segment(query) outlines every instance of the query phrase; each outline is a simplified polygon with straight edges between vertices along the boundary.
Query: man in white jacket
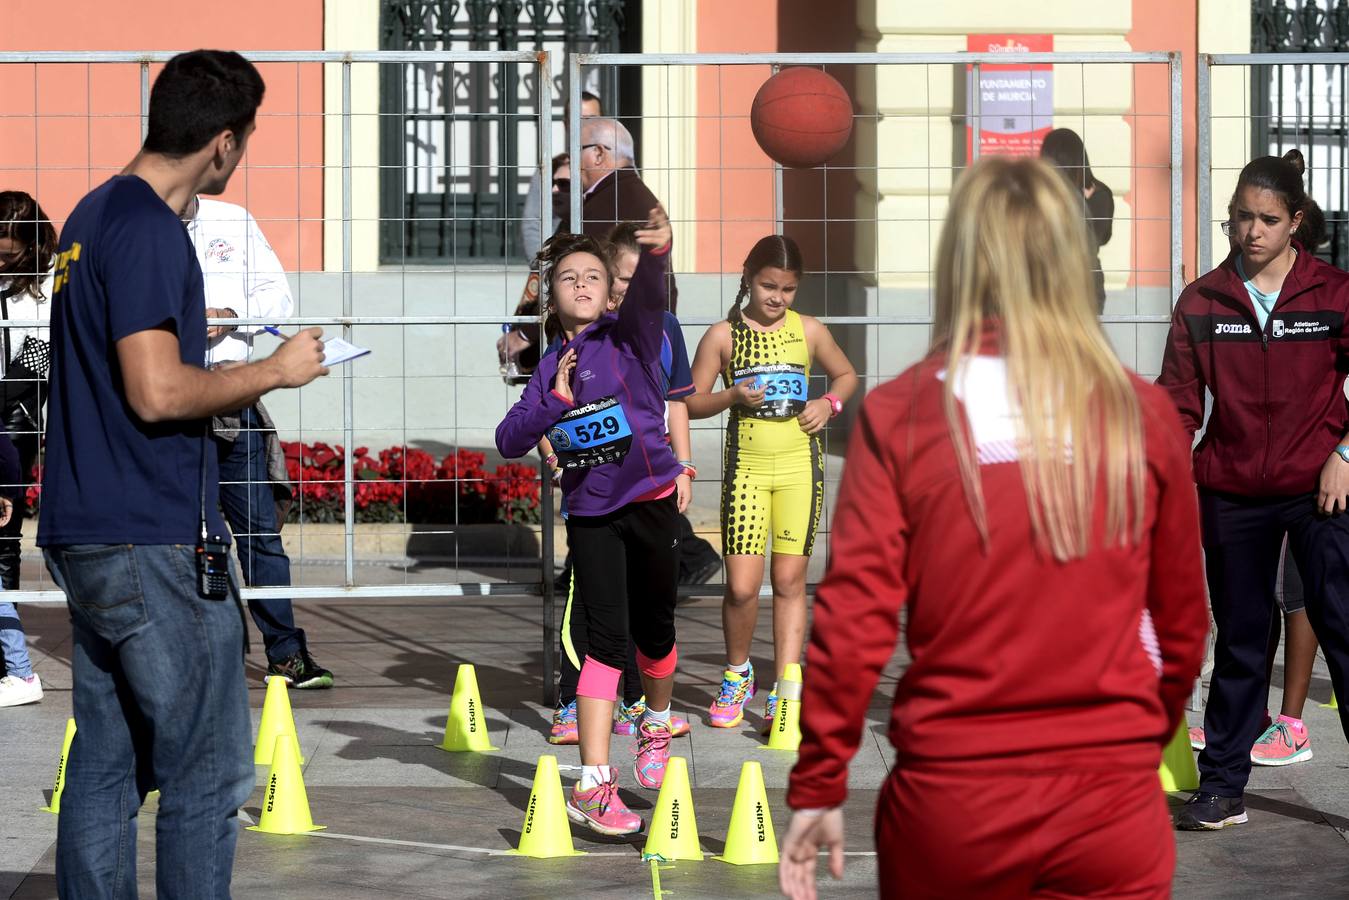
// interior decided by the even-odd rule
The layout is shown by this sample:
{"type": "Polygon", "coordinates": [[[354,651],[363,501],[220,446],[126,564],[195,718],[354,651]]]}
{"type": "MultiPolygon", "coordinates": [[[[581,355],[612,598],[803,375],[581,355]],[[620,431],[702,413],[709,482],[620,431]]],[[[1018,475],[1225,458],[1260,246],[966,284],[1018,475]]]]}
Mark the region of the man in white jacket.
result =
{"type": "MultiPolygon", "coordinates": [[[[184,212],[184,220],[203,272],[207,318],[264,319],[277,324],[290,316],[294,305],[284,270],[253,217],[241,206],[199,196],[184,212]]],[[[237,544],[240,564],[246,584],[253,586],[290,586],[290,562],[282,544],[273,485],[268,476],[267,438],[273,429],[260,404],[240,411],[236,428],[217,433],[221,503],[237,544]]],[[[263,638],[268,664],[268,677],[281,676],[292,686],[303,689],[332,687],[332,673],[316,664],[309,654],[304,632],[295,625],[291,599],[249,599],[249,611],[263,638]]],[[[264,323],[209,326],[207,364],[211,367],[249,362],[255,336],[264,331],[264,323]]]]}

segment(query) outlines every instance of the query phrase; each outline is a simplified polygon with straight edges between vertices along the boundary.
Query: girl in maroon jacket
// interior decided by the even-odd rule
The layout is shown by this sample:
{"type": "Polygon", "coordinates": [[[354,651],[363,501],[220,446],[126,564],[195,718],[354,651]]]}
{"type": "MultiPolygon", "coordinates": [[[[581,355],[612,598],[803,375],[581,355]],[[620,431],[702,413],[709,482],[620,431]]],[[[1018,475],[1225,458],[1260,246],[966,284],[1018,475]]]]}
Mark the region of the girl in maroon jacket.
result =
{"type": "MultiPolygon", "coordinates": [[[[1247,821],[1242,798],[1251,767],[1252,745],[1261,735],[1268,688],[1266,664],[1283,535],[1304,581],[1307,618],[1322,646],[1335,690],[1344,697],[1349,660],[1349,518],[1338,515],[1349,509],[1349,454],[1344,383],[1349,366],[1349,275],[1320,261],[1299,242],[1317,211],[1303,188],[1300,152],[1291,151],[1286,158],[1262,157],[1242,169],[1224,228],[1234,245],[1226,261],[1188,287],[1177,301],[1158,384],[1170,394],[1190,435],[1206,427],[1194,454],[1211,602],[1217,629],[1214,665],[1204,723],[1206,745],[1199,756],[1200,788],[1177,816],[1176,826],[1186,830],[1215,829],[1247,821]],[[1204,427],[1205,390],[1212,395],[1212,411],[1204,427]]],[[[1278,721],[1296,748],[1308,738],[1298,722],[1278,721]]],[[[1341,708],[1341,723],[1349,734],[1349,708],[1341,708]]]]}
{"type": "Polygon", "coordinates": [[[1206,627],[1197,512],[1186,438],[1165,393],[1133,376],[1118,362],[1097,319],[1088,238],[1078,199],[1059,175],[1039,160],[991,157],[971,167],[956,186],[938,250],[933,348],[926,359],[868,395],[850,444],[836,509],[829,570],[817,594],[802,706],[802,742],[786,798],[795,812],[784,843],[779,880],[790,898],[812,898],[818,848],[828,847],[835,876],[841,875],[847,773],[881,669],[892,655],[904,607],[910,665],[897,686],[889,732],[897,760],[881,792],[875,826],[882,895],[888,897],[1169,896],[1175,849],[1156,769],[1200,664],[1206,627]]]}

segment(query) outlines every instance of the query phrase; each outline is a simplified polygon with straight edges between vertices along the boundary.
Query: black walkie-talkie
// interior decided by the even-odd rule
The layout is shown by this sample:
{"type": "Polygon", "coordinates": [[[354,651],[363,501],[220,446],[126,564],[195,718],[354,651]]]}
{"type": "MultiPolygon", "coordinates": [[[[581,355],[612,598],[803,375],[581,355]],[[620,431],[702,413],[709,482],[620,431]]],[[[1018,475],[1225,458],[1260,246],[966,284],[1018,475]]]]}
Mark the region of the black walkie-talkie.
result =
{"type": "Polygon", "coordinates": [[[211,439],[206,433],[203,437],[201,468],[200,513],[200,531],[195,553],[199,580],[199,592],[204,598],[212,600],[225,600],[230,593],[228,555],[229,545],[222,537],[209,535],[207,524],[206,497],[206,462],[207,442],[211,439]]]}

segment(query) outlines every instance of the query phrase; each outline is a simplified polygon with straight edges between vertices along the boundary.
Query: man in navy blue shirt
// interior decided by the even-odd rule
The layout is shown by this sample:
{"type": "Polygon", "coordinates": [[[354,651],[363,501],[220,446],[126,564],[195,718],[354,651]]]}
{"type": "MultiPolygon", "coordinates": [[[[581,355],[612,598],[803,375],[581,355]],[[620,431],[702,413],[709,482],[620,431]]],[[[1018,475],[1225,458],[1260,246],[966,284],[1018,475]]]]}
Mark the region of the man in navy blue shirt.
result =
{"type": "Polygon", "coordinates": [[[261,362],[213,371],[205,369],[207,338],[202,274],[179,214],[197,193],[220,194],[246,149],[265,87],[256,69],[235,52],[193,51],[170,59],[153,85],[145,145],[124,171],[85,196],[63,228],[53,290],[51,395],[38,541],[54,579],[67,595],[73,630],[73,706],[78,728],[69,756],[58,831],[57,880],[61,897],[108,898],[135,895],[136,813],[149,790],[159,788],[156,888],[160,897],[228,897],[239,808],[255,785],[249,750],[250,725],[243,667],[244,632],[241,607],[199,587],[199,540],[228,541],[218,509],[216,455],[207,443],[211,415],[248,406],[273,388],[302,386],[324,373],[319,328],[302,331],[261,362]]]}

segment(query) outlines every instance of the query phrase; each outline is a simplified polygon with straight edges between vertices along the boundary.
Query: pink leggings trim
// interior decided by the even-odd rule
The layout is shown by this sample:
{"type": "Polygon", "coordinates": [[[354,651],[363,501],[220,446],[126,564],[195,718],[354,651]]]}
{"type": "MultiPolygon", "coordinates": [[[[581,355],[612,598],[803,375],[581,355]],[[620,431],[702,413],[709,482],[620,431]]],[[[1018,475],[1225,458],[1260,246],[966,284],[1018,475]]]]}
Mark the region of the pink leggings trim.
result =
{"type": "Polygon", "coordinates": [[[602,664],[586,654],[581,667],[576,692],[578,696],[611,701],[616,699],[622,670],[602,664]]]}
{"type": "Polygon", "coordinates": [[[677,645],[672,645],[670,652],[662,659],[652,659],[646,656],[638,649],[636,654],[639,668],[642,673],[652,678],[661,679],[671,676],[675,670],[678,655],[677,650],[677,645]]]}

